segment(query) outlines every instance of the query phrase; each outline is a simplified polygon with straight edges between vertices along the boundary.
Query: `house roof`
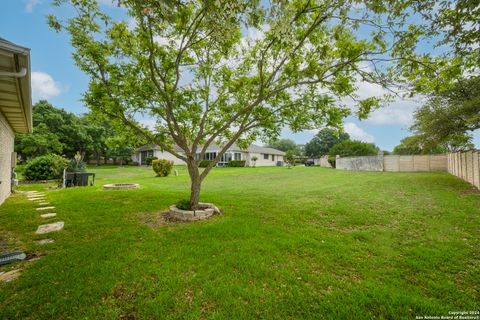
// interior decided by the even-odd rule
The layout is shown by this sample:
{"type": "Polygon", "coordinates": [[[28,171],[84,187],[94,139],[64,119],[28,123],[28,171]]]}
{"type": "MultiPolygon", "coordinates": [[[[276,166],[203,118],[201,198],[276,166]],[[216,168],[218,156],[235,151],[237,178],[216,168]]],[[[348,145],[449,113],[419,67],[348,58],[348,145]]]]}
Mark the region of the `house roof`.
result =
{"type": "Polygon", "coordinates": [[[14,132],[19,133],[25,133],[32,132],[32,116],[31,93],[31,86],[30,81],[31,77],[30,64],[30,49],[17,45],[0,37],[0,111],[4,116],[14,132]]]}
{"type": "MultiPolygon", "coordinates": [[[[240,151],[254,153],[266,154],[281,155],[285,155],[285,152],[272,148],[259,146],[252,144],[245,150],[240,148],[235,144],[233,144],[228,151],[240,151]]],[[[146,145],[138,148],[135,150],[138,152],[150,150],[161,150],[160,146],[154,145],[146,145]]],[[[217,145],[212,143],[207,149],[207,153],[208,152],[218,151],[221,147],[217,145]]],[[[175,151],[182,152],[182,149],[175,145],[175,151]]]]}

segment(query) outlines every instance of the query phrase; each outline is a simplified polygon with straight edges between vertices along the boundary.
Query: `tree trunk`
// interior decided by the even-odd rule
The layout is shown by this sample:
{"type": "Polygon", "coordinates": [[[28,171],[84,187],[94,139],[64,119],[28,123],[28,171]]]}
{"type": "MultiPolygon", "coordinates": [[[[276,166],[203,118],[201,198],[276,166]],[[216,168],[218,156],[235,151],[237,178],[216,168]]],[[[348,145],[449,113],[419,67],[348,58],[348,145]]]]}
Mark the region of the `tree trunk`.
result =
{"type": "Polygon", "coordinates": [[[96,166],[99,166],[100,164],[100,152],[97,151],[96,154],[96,166]]]}
{"type": "Polygon", "coordinates": [[[201,181],[198,169],[198,165],[197,167],[195,160],[191,159],[190,158],[188,162],[187,160],[187,165],[191,181],[190,205],[190,210],[197,210],[198,208],[200,196],[201,186],[201,181]]]}

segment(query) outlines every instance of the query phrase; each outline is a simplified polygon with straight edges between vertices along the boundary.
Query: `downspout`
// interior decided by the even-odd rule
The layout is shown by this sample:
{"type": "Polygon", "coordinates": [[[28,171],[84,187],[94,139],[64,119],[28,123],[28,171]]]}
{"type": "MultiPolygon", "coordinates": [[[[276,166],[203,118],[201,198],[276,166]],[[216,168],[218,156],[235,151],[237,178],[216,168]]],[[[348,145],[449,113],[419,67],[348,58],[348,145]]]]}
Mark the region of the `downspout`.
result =
{"type": "Polygon", "coordinates": [[[14,72],[0,71],[0,76],[11,77],[18,78],[22,78],[26,76],[27,74],[27,70],[25,67],[21,67],[23,68],[18,72],[14,72]]]}

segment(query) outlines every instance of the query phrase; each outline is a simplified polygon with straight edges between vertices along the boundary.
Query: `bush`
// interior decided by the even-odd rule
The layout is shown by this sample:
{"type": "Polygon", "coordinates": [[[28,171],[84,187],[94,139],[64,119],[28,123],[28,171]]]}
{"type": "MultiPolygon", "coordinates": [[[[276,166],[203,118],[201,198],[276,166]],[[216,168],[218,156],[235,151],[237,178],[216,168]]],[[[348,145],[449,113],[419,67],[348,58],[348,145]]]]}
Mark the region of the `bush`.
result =
{"type": "Polygon", "coordinates": [[[199,167],[204,168],[208,166],[212,161],[213,160],[203,160],[199,163],[199,167]]]}
{"type": "Polygon", "coordinates": [[[332,168],[336,168],[336,156],[328,156],[328,159],[327,159],[329,163],[332,167],[332,168]]]}
{"type": "Polygon", "coordinates": [[[25,179],[30,180],[43,180],[58,179],[62,178],[63,170],[68,166],[69,162],[65,159],[57,155],[50,154],[35,158],[28,162],[24,170],[23,175],[25,179]]]}
{"type": "Polygon", "coordinates": [[[145,159],[145,161],[147,165],[151,165],[153,160],[157,160],[158,158],[154,156],[147,156],[145,159]]]}
{"type": "Polygon", "coordinates": [[[190,210],[190,201],[186,199],[181,199],[183,200],[179,200],[176,204],[176,207],[181,210],[190,210]]]}
{"type": "Polygon", "coordinates": [[[67,172],[85,172],[86,170],[86,164],[85,162],[81,160],[77,161],[78,160],[74,159],[70,161],[67,167],[67,172]]]}
{"type": "Polygon", "coordinates": [[[330,156],[334,156],[339,155],[340,157],[357,156],[373,156],[378,154],[379,150],[374,144],[357,141],[346,140],[339,143],[335,145],[330,149],[329,154],[330,156]]]}
{"type": "Polygon", "coordinates": [[[168,176],[170,174],[173,167],[173,161],[164,159],[160,159],[156,160],[152,160],[152,167],[157,176],[164,177],[168,176]]]}
{"type": "Polygon", "coordinates": [[[246,161],[244,160],[232,160],[228,162],[228,167],[245,167],[246,161]]]}
{"type": "Polygon", "coordinates": [[[129,164],[132,166],[139,166],[139,163],[135,161],[134,161],[129,164]]]}

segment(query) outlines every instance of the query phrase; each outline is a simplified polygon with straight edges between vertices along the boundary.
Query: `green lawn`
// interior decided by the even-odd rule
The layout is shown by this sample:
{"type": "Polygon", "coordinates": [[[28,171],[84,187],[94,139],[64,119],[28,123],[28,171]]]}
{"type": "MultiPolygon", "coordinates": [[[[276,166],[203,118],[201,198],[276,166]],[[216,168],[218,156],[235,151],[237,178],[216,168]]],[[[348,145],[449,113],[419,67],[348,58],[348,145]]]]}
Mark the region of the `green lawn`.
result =
{"type": "MultiPolygon", "coordinates": [[[[179,177],[156,178],[149,167],[101,167],[90,169],[97,173],[96,186],[47,191],[48,200],[56,206],[57,220],[65,221],[65,230],[49,235],[56,243],[40,246],[31,240],[45,238],[34,234],[38,225],[44,222],[24,194],[14,194],[0,208],[0,236],[20,248],[43,256],[40,260],[1,267],[0,272],[19,266],[24,270],[20,278],[12,282],[0,284],[0,319],[206,319],[291,319],[414,319],[416,315],[447,315],[449,311],[480,310],[480,197],[465,183],[446,173],[410,173],[348,172],[316,167],[274,168],[220,168],[212,171],[203,186],[202,200],[214,203],[225,210],[225,214],[205,221],[183,224],[152,226],[155,215],[180,199],[187,197],[189,185],[185,169],[178,167],[179,177]],[[102,191],[101,185],[112,182],[133,182],[141,184],[142,189],[125,191],[102,191]]],[[[33,185],[20,188],[42,190],[45,186],[33,185]]]]}

